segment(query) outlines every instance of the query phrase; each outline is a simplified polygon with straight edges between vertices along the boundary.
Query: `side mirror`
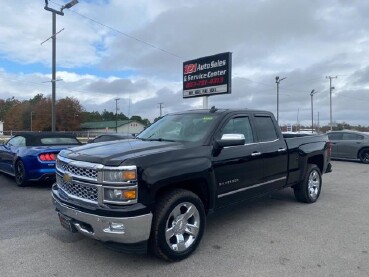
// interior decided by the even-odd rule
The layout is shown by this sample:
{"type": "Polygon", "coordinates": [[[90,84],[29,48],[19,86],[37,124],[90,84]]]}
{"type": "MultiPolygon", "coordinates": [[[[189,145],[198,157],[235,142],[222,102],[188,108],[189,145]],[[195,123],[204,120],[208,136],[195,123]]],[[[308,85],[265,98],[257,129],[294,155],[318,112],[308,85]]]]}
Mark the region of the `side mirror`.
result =
{"type": "Polygon", "coordinates": [[[244,145],[245,143],[245,136],[242,134],[223,134],[220,140],[216,140],[214,144],[214,155],[218,155],[220,152],[222,148],[226,147],[244,145]]]}

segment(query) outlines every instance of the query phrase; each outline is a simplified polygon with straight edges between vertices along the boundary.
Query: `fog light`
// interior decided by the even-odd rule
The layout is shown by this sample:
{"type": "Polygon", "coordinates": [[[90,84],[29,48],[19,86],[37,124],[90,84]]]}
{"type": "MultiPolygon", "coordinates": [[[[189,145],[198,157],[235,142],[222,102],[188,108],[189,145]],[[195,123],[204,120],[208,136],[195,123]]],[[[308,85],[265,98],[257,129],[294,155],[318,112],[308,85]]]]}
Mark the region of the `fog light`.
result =
{"type": "Polygon", "coordinates": [[[125,229],[124,224],[122,223],[118,223],[110,222],[109,225],[109,227],[111,231],[120,232],[124,233],[125,229]]]}

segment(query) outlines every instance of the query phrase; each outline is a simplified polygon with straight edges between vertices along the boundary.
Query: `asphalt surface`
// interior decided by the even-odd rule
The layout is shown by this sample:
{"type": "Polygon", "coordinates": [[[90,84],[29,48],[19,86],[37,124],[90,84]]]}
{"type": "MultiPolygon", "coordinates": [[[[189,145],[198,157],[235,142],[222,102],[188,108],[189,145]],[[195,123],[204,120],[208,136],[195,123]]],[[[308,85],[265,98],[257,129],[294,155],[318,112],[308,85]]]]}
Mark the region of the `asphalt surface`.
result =
{"type": "Polygon", "coordinates": [[[318,202],[311,204],[296,203],[291,188],[251,202],[239,205],[210,216],[207,220],[207,227],[202,241],[197,251],[186,260],[175,263],[168,263],[149,255],[129,255],[112,251],[106,248],[100,243],[77,234],[70,233],[61,227],[51,203],[50,184],[39,184],[25,188],[18,188],[13,179],[0,173],[0,276],[168,276],[333,276],[369,276],[369,166],[355,162],[333,161],[333,172],[323,176],[323,189],[318,202]]]}

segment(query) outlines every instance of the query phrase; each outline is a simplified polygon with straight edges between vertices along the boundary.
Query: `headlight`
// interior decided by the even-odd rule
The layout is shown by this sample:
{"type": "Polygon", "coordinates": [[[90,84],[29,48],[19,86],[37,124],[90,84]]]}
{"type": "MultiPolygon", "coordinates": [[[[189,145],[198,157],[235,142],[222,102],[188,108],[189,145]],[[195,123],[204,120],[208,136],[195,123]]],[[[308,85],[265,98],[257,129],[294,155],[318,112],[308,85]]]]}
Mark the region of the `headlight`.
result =
{"type": "Polygon", "coordinates": [[[105,186],[104,191],[104,202],[107,203],[119,204],[120,203],[127,203],[127,202],[131,203],[135,203],[137,200],[137,187],[115,188],[110,187],[106,188],[105,186]]]}
{"type": "Polygon", "coordinates": [[[103,180],[104,182],[115,183],[120,183],[124,182],[135,181],[137,178],[136,170],[135,169],[133,170],[105,170],[103,173],[103,180]]]}

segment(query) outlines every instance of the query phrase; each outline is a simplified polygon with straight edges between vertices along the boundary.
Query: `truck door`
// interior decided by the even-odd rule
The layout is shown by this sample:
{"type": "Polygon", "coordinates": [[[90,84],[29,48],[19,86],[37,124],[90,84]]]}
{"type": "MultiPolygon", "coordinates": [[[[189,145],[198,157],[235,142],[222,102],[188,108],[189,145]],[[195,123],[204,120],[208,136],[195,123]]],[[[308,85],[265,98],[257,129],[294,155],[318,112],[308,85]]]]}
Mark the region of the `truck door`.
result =
{"type": "Polygon", "coordinates": [[[285,141],[279,130],[277,130],[277,124],[269,114],[254,114],[254,120],[256,133],[260,144],[263,161],[263,180],[265,192],[271,190],[283,187],[286,184],[288,171],[288,155],[287,146],[285,141]]]}
{"type": "Polygon", "coordinates": [[[237,202],[248,197],[252,192],[251,188],[256,185],[256,186],[262,181],[262,165],[261,148],[259,144],[255,143],[255,139],[248,115],[238,115],[230,118],[221,126],[215,136],[216,139],[220,139],[223,134],[243,134],[245,137],[245,144],[243,145],[230,147],[224,147],[218,155],[214,156],[212,161],[217,185],[217,207],[234,202],[237,202]]]}

